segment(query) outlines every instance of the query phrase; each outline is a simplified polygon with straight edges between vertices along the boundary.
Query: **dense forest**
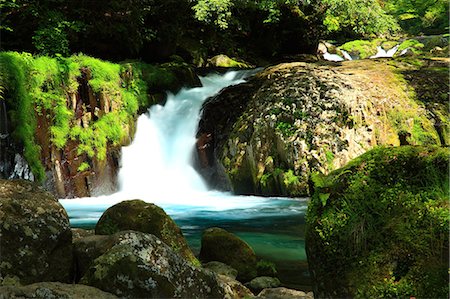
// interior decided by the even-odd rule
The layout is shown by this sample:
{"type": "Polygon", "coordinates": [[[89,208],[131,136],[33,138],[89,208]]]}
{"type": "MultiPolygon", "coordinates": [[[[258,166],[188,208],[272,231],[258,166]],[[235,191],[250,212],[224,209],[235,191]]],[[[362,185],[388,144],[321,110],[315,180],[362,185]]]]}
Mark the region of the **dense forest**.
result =
{"type": "Polygon", "coordinates": [[[52,0],[37,1],[3,0],[2,5],[1,27],[2,31],[1,50],[25,51],[37,54],[54,55],[67,55],[80,52],[106,59],[121,60],[135,58],[141,58],[148,62],[168,60],[171,55],[179,55],[187,61],[201,64],[202,59],[221,53],[257,62],[259,57],[271,60],[284,55],[303,53],[315,53],[319,39],[328,39],[342,41],[365,38],[386,37],[398,34],[442,34],[448,30],[448,3],[444,0],[343,0],[261,0],[257,1],[233,0],[178,0],[74,1],[52,0]]]}

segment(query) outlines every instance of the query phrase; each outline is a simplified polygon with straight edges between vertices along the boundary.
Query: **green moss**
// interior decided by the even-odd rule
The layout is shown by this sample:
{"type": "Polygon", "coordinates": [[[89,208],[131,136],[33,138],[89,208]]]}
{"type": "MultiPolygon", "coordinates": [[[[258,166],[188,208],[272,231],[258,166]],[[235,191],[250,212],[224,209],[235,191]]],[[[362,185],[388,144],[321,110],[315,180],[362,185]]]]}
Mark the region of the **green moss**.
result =
{"type": "Polygon", "coordinates": [[[45,176],[45,171],[40,159],[40,148],[36,141],[37,129],[37,116],[45,116],[49,124],[50,138],[51,142],[56,148],[61,149],[65,147],[69,138],[79,143],[78,154],[87,154],[90,158],[95,156],[100,160],[105,159],[108,144],[118,145],[128,133],[129,128],[139,110],[149,106],[148,90],[157,91],[164,91],[168,85],[173,83],[173,74],[161,68],[141,63],[131,63],[117,64],[82,55],[77,55],[65,58],[57,55],[55,59],[44,56],[34,57],[28,53],[2,52],[0,56],[0,66],[2,73],[3,98],[7,99],[14,130],[13,135],[17,141],[24,144],[24,155],[38,181],[42,181],[45,176]],[[90,121],[87,127],[78,126],[69,102],[71,95],[78,92],[79,80],[84,75],[88,80],[88,84],[97,98],[104,97],[114,108],[113,112],[105,111],[98,115],[98,119],[90,121]]]}
{"type": "Polygon", "coordinates": [[[350,42],[346,43],[339,47],[340,50],[343,50],[350,53],[354,55],[358,55],[360,59],[368,58],[369,57],[376,54],[377,52],[377,42],[376,40],[372,41],[366,40],[355,40],[350,42]]]}
{"type": "Polygon", "coordinates": [[[448,227],[449,223],[448,204],[449,183],[448,178],[448,159],[450,152],[447,148],[402,146],[391,148],[376,148],[352,161],[345,167],[335,171],[323,179],[313,178],[315,191],[307,212],[307,244],[311,266],[320,281],[325,281],[320,291],[331,292],[339,297],[379,298],[392,297],[427,297],[435,298],[446,297],[448,290],[448,227]],[[324,195],[328,194],[327,199],[323,200],[324,195]]]}
{"type": "Polygon", "coordinates": [[[418,41],[414,39],[410,39],[403,41],[400,45],[398,49],[398,53],[408,48],[409,48],[416,54],[421,54],[424,47],[424,44],[423,44],[418,41]]]}
{"type": "Polygon", "coordinates": [[[45,171],[40,159],[40,148],[36,143],[35,139],[36,133],[36,118],[34,110],[34,102],[33,95],[29,92],[30,86],[30,75],[32,67],[33,59],[31,55],[26,53],[8,52],[0,52],[0,65],[2,76],[4,79],[4,97],[11,108],[10,115],[14,130],[12,134],[16,140],[23,143],[24,149],[24,156],[28,163],[37,181],[42,181],[45,177],[45,171]]]}
{"type": "Polygon", "coordinates": [[[278,121],[276,125],[276,129],[280,131],[283,135],[287,137],[292,136],[295,132],[296,131],[294,126],[290,123],[282,121],[278,121]]]}

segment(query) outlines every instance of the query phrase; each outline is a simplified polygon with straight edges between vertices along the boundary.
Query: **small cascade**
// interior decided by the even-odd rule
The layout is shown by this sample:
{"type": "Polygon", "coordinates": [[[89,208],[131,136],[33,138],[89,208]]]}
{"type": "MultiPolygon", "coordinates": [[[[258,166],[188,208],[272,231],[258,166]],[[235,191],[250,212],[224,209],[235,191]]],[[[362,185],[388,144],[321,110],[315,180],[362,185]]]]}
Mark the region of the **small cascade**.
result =
{"type": "Polygon", "coordinates": [[[381,46],[377,46],[377,53],[369,58],[392,58],[397,51],[400,45],[396,45],[396,46],[388,50],[384,50],[381,46]]]}

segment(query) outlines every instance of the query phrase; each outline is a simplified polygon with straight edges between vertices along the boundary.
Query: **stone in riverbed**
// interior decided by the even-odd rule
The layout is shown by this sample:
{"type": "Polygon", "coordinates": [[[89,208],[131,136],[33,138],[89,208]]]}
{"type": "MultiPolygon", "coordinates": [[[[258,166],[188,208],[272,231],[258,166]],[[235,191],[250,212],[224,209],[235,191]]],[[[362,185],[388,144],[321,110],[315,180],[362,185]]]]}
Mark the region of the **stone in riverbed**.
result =
{"type": "Polygon", "coordinates": [[[130,298],[165,298],[169,297],[200,298],[223,298],[225,292],[212,272],[195,267],[153,235],[134,231],[124,231],[116,234],[117,243],[106,252],[95,260],[79,283],[93,286],[121,297],[130,298]]]}
{"type": "Polygon", "coordinates": [[[262,290],[268,288],[275,288],[280,286],[281,284],[280,280],[278,278],[263,276],[261,277],[257,277],[253,279],[249,282],[245,284],[246,286],[247,287],[255,293],[259,293],[262,290]]]}
{"type": "Polygon", "coordinates": [[[197,266],[199,263],[190,249],[180,229],[170,217],[159,207],[153,204],[145,202],[141,200],[129,200],[117,204],[107,209],[100,218],[95,229],[95,233],[101,235],[113,234],[120,231],[129,230],[134,230],[155,235],[174,250],[179,253],[190,262],[197,266]]]}
{"type": "Polygon", "coordinates": [[[48,299],[52,298],[75,299],[113,299],[118,298],[111,294],[89,286],[73,284],[67,284],[56,282],[43,282],[39,283],[23,286],[6,286],[0,287],[0,299],[27,298],[37,298],[48,299]]]}
{"type": "Polygon", "coordinates": [[[41,281],[54,281],[69,282],[72,275],[72,234],[67,213],[54,196],[31,182],[20,180],[0,180],[0,284],[12,281],[23,284],[28,284],[41,281]]]}
{"type": "Polygon", "coordinates": [[[199,257],[203,262],[214,261],[220,261],[234,268],[238,271],[237,278],[240,281],[249,281],[255,277],[256,277],[256,256],[252,248],[247,243],[231,233],[230,233],[223,229],[215,227],[207,229],[203,233],[201,243],[201,248],[199,257]]]}
{"type": "Polygon", "coordinates": [[[258,294],[258,298],[282,299],[313,299],[314,297],[313,293],[311,292],[306,293],[302,291],[295,290],[289,289],[283,287],[279,287],[277,288],[268,288],[263,290],[258,294]]]}

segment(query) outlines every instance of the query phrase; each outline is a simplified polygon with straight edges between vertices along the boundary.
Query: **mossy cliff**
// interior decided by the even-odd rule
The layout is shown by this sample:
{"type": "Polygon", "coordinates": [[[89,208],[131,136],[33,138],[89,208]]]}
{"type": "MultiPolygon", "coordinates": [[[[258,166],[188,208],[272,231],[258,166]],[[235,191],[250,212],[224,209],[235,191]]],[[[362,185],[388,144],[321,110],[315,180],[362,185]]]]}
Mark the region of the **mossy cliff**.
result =
{"type": "Polygon", "coordinates": [[[441,145],[448,144],[448,102],[444,100],[448,95],[448,80],[443,70],[448,70],[448,59],[434,60],[366,60],[345,62],[340,64],[299,62],[282,64],[266,69],[245,83],[225,89],[218,95],[205,103],[198,133],[199,162],[198,169],[214,188],[231,189],[240,194],[251,194],[301,196],[309,194],[308,180],[311,173],[317,171],[325,174],[344,165],[352,159],[379,145],[441,145]],[[433,80],[433,84],[424,92],[419,80],[433,80]],[[431,70],[437,77],[427,79],[431,70]]]}
{"type": "MultiPolygon", "coordinates": [[[[27,53],[1,52],[0,62],[3,92],[3,98],[6,102],[8,132],[10,139],[6,147],[23,154],[31,169],[35,179],[40,182],[44,182],[48,188],[61,197],[86,196],[113,191],[120,152],[120,146],[128,144],[133,136],[135,119],[138,113],[162,98],[160,94],[166,90],[175,90],[181,86],[182,77],[191,76],[192,84],[196,84],[194,75],[187,66],[178,67],[173,64],[167,64],[158,67],[137,62],[117,64],[82,55],[77,55],[66,58],[61,57],[51,58],[44,56],[34,57],[27,53]]],[[[1,159],[9,160],[9,156],[1,159]]]]}
{"type": "Polygon", "coordinates": [[[307,214],[306,246],[310,271],[313,278],[315,297],[324,298],[447,298],[449,290],[448,280],[449,208],[448,196],[449,192],[448,167],[449,149],[441,147],[401,146],[374,149],[357,158],[344,167],[332,172],[327,176],[313,175],[315,191],[310,203],[307,214]]]}

